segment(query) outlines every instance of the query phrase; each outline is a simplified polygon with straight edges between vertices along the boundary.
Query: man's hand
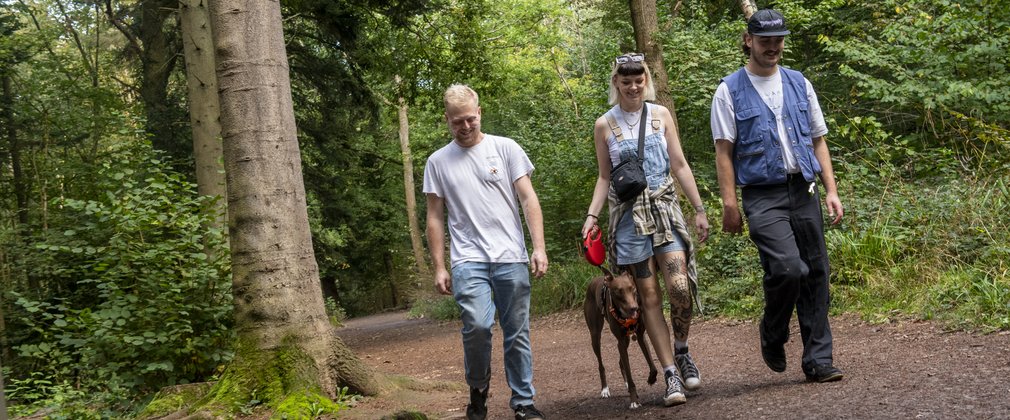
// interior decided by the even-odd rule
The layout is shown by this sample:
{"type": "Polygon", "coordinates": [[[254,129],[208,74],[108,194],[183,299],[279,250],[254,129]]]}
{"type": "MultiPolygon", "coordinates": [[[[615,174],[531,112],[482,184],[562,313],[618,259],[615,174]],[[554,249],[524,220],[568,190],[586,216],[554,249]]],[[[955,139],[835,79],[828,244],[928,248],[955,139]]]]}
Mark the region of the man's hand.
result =
{"type": "Polygon", "coordinates": [[[832,219],[831,224],[836,225],[841,222],[844,212],[843,207],[838,195],[835,193],[830,193],[825,195],[825,204],[827,208],[829,217],[832,219]]]}
{"type": "Polygon", "coordinates": [[[440,294],[447,295],[452,295],[452,282],[451,277],[447,270],[443,268],[438,268],[434,275],[434,282],[436,289],[440,294]]]}
{"type": "Polygon", "coordinates": [[[541,277],[547,272],[548,266],[548,261],[546,253],[544,250],[534,250],[531,256],[531,264],[530,266],[532,274],[537,278],[541,277]]]}
{"type": "Polygon", "coordinates": [[[736,206],[724,206],[723,211],[723,231],[727,233],[738,234],[742,232],[742,219],[739,210],[736,206]]]}

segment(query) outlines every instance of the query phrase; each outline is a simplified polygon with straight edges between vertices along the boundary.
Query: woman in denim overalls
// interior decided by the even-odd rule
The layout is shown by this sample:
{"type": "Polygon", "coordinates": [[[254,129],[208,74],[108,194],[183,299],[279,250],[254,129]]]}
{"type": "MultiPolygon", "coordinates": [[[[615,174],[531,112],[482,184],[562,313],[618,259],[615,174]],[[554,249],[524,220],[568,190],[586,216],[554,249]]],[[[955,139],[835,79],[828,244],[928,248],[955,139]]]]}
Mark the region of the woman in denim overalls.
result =
{"type": "Polygon", "coordinates": [[[595,228],[605,200],[609,203],[609,236],[611,264],[617,272],[627,271],[633,274],[641,298],[642,318],[652,345],[664,369],[667,387],[663,402],[667,407],[687,402],[683,389],[694,390],[700,387],[700,374],[688,351],[687,339],[694,306],[697,302],[697,280],[693,246],[684,217],[677,200],[674,178],[679,182],[695,211],[693,227],[701,242],[708,238],[708,224],[703,205],[691,170],[683,154],[678,134],[670,112],[665,106],[644,102],[655,99],[655,90],[643,54],[629,53],[617,57],[613,65],[609,90],[609,101],[614,107],[595,121],[594,141],[599,173],[582,232],[584,238],[595,228]],[[638,197],[621,203],[611,185],[611,169],[623,160],[637,157],[640,124],[645,124],[644,169],[649,186],[638,197]],[[674,344],[671,349],[670,335],[662,310],[662,298],[655,274],[657,265],[662,271],[670,301],[674,344]],[[643,121],[641,112],[648,113],[643,121]]]}

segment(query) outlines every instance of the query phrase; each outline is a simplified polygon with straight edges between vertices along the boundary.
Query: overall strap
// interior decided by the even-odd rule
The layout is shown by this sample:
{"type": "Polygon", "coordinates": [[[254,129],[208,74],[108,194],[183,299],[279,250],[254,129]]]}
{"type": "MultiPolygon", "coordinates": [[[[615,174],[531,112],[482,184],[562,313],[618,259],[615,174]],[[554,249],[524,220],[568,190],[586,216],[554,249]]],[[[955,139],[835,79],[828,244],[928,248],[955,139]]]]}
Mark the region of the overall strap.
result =
{"type": "Polygon", "coordinates": [[[615,141],[619,142],[623,140],[623,134],[621,129],[615,118],[612,114],[613,113],[608,111],[605,115],[611,130],[615,137],[615,141]]]}
{"type": "Polygon", "coordinates": [[[638,160],[643,162],[644,158],[645,128],[645,124],[647,119],[648,107],[648,103],[643,101],[643,106],[640,124],[639,136],[638,141],[638,160]]]}

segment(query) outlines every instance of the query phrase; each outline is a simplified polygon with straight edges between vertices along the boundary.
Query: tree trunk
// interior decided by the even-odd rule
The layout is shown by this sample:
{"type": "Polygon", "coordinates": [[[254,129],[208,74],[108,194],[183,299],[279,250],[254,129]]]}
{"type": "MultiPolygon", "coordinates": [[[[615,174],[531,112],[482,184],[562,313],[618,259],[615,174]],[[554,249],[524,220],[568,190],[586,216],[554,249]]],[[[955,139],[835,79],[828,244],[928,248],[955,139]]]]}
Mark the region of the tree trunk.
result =
{"type": "Polygon", "coordinates": [[[758,9],[755,2],[752,0],[738,0],[745,17],[745,21],[748,21],[750,18],[758,9]]]}
{"type": "Polygon", "coordinates": [[[654,40],[653,35],[659,31],[658,24],[656,0],[629,0],[632,23],[635,35],[636,44],[639,51],[645,54],[646,61],[652,72],[652,78],[656,91],[656,102],[669,109],[675,126],[679,126],[674,105],[663,58],[663,46],[654,40]]]}
{"type": "MultiPolygon", "coordinates": [[[[424,249],[416,211],[416,203],[412,156],[409,140],[409,132],[408,109],[405,99],[401,94],[398,99],[399,137],[403,163],[403,172],[405,200],[411,243],[417,275],[422,279],[426,279],[431,275],[426,261],[424,249]]],[[[396,75],[396,84],[400,85],[400,77],[396,75]]]]}
{"type": "Polygon", "coordinates": [[[187,79],[190,118],[193,135],[193,150],[199,195],[219,197],[214,207],[216,216],[213,227],[225,230],[227,223],[226,202],[227,192],[223,161],[218,90],[215,68],[214,49],[207,0],[180,0],[180,15],[187,79]]]}
{"type": "Polygon", "coordinates": [[[140,95],[145,107],[146,123],[147,132],[151,135],[152,144],[157,149],[170,152],[174,156],[178,146],[174,140],[171,114],[167,94],[168,81],[174,67],[177,53],[164,27],[173,10],[177,5],[176,0],[143,0],[140,7],[141,11],[139,30],[139,39],[142,45],[141,57],[142,71],[140,95]]]}
{"type": "Polygon", "coordinates": [[[2,113],[7,137],[13,177],[13,183],[17,208],[16,212],[17,226],[16,231],[26,228],[28,221],[28,194],[26,181],[21,163],[21,148],[17,134],[13,110],[14,100],[11,84],[10,75],[3,75],[2,80],[2,113]]]}
{"type": "MultiPolygon", "coordinates": [[[[220,97],[224,157],[228,189],[228,206],[237,342],[235,359],[211,392],[210,403],[228,406],[249,401],[253,391],[258,390],[256,398],[275,409],[300,400],[333,404],[319,395],[335,396],[338,387],[347,386],[352,393],[375,394],[379,388],[369,372],[336,335],[326,316],[311,240],[280,11],[278,0],[218,0],[210,3],[220,97]]],[[[301,417],[306,413],[277,412],[275,416],[301,417]]]]}
{"type": "MultiPolygon", "coordinates": [[[[637,46],[640,52],[645,53],[646,61],[652,73],[652,78],[656,91],[656,102],[666,107],[670,112],[674,126],[665,128],[673,131],[679,135],[679,124],[668,81],[668,76],[664,62],[662,45],[654,40],[653,35],[658,32],[658,25],[656,0],[629,0],[630,9],[637,46]]],[[[678,180],[674,182],[679,196],[683,196],[683,191],[678,180]]]]}

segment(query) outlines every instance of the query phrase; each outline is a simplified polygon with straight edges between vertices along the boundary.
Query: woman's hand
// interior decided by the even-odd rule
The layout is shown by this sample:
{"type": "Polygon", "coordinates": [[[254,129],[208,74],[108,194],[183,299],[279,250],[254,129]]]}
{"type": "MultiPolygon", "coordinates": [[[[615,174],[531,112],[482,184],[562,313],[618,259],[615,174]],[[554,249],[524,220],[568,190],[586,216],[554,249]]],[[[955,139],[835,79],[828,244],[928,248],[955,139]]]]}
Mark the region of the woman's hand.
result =
{"type": "Polygon", "coordinates": [[[695,217],[695,224],[696,234],[698,238],[699,242],[705,242],[709,235],[709,223],[708,223],[706,214],[703,210],[702,212],[696,212],[695,217]]]}
{"type": "Polygon", "coordinates": [[[589,235],[593,228],[597,226],[598,217],[588,214],[581,231],[582,235],[581,237],[584,239],[589,235]]]}

